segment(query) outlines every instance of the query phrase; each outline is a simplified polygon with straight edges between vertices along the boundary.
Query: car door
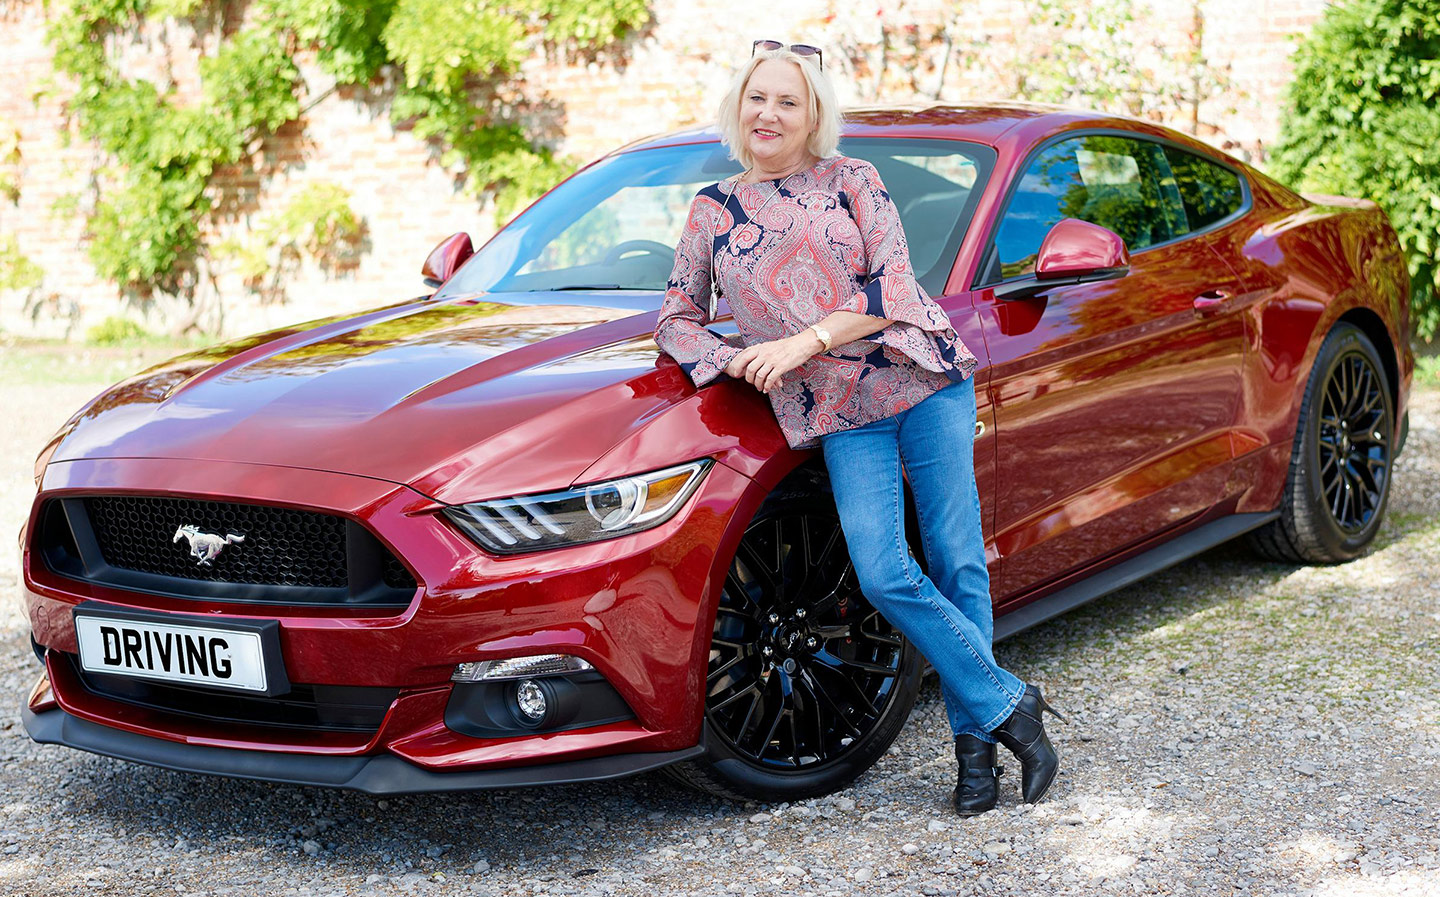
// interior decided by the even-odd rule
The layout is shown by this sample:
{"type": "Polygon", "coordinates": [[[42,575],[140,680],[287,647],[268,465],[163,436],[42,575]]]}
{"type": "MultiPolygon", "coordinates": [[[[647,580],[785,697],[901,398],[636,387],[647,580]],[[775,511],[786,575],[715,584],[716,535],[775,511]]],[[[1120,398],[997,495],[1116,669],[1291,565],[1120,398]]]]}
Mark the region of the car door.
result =
{"type": "Polygon", "coordinates": [[[1109,133],[1070,136],[1045,146],[1027,163],[1012,189],[989,248],[975,302],[987,336],[996,438],[995,547],[1003,562],[1001,601],[1063,584],[1096,562],[1140,544],[1158,532],[1200,514],[1220,500],[1231,452],[1228,434],[1239,408],[1243,326],[1224,302],[1242,291],[1239,280],[1202,234],[1192,236],[1162,146],[1157,142],[1109,133]],[[1130,273],[1119,280],[1054,288],[1028,299],[998,299],[992,286],[1032,272],[1041,241],[1053,224],[1067,216],[1089,221],[1120,234],[1131,254],[1130,273]]]}

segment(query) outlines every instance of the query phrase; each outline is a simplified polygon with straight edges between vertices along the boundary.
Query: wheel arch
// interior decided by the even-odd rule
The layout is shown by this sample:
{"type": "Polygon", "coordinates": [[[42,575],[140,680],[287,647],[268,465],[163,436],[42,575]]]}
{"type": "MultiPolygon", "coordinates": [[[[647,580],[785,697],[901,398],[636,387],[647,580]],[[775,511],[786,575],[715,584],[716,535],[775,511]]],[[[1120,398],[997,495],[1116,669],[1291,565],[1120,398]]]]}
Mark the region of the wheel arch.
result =
{"type": "Polygon", "coordinates": [[[1381,317],[1369,307],[1358,306],[1349,309],[1337,318],[1327,329],[1326,334],[1340,323],[1347,323],[1356,327],[1364,333],[1374,345],[1381,358],[1388,387],[1397,404],[1401,393],[1401,378],[1396,347],[1390,333],[1381,317]]]}

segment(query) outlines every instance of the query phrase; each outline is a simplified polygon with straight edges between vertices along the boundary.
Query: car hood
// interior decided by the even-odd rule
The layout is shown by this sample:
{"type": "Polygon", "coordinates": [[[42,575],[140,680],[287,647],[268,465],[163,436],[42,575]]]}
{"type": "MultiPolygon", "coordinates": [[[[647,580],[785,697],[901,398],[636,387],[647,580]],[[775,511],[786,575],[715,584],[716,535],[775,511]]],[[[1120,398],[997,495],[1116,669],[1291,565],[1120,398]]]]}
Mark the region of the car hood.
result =
{"type": "Polygon", "coordinates": [[[637,297],[563,294],[535,297],[526,293],[522,299],[500,295],[407,303],[353,317],[323,320],[194,352],[154,367],[104,392],[57,433],[52,461],[107,458],[198,459],[317,469],[376,478],[406,485],[442,502],[470,501],[566,486],[630,430],[694,391],[674,364],[657,365],[658,351],[652,338],[656,312],[636,312],[637,297]]]}

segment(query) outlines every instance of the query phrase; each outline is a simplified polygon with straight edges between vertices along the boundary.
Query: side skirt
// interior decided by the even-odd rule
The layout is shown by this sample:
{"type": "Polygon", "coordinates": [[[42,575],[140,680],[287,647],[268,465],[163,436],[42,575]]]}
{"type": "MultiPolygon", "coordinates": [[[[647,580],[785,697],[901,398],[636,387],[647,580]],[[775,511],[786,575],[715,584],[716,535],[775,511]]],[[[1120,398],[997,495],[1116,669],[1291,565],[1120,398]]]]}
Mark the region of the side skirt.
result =
{"type": "Polygon", "coordinates": [[[994,641],[1010,637],[1111,592],[1116,591],[1278,518],[1279,511],[1235,514],[1215,520],[1046,596],[1002,615],[995,620],[994,641]]]}

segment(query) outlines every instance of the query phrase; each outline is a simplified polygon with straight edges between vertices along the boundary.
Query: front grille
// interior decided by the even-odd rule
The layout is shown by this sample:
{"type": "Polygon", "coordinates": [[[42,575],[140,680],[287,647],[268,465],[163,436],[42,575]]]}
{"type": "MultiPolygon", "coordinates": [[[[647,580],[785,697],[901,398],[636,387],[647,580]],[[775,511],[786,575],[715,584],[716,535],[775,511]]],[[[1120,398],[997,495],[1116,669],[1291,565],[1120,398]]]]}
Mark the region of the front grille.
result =
{"type": "Polygon", "coordinates": [[[213,722],[337,731],[374,733],[378,729],[400,690],[391,688],[292,684],[289,694],[270,697],[163,683],[136,678],[83,671],[74,655],[64,654],[64,658],[86,690],[100,697],[154,710],[213,722]]]}
{"type": "Polygon", "coordinates": [[[111,567],[207,582],[265,584],[319,588],[347,587],[346,520],[340,517],[295,509],[193,499],[103,496],[83,500],[102,555],[111,567]],[[238,536],[241,540],[229,545],[208,565],[200,565],[191,553],[190,542],[176,532],[187,525],[221,536],[238,536]]]}
{"type": "Polygon", "coordinates": [[[179,598],[289,604],[406,605],[418,586],[408,569],[362,525],[342,517],[315,511],[193,498],[107,495],[51,500],[42,511],[36,546],[53,572],[93,583],[179,598]],[[219,551],[201,561],[192,548],[206,540],[225,540],[219,551]]]}

